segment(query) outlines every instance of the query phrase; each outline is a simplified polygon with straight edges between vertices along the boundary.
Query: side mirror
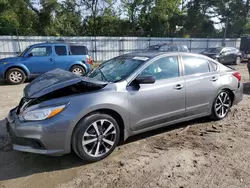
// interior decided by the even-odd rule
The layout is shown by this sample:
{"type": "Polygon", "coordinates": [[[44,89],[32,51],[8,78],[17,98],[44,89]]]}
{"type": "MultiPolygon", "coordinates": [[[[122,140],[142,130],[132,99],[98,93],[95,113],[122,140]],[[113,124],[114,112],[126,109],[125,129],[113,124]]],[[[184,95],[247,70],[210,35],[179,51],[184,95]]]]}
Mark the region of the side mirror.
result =
{"type": "Polygon", "coordinates": [[[34,56],[33,53],[29,53],[28,56],[29,57],[33,57],[34,56]]]}
{"type": "Polygon", "coordinates": [[[151,84],[155,83],[156,80],[154,76],[149,75],[147,76],[139,76],[135,79],[136,83],[141,84],[151,84]]]}

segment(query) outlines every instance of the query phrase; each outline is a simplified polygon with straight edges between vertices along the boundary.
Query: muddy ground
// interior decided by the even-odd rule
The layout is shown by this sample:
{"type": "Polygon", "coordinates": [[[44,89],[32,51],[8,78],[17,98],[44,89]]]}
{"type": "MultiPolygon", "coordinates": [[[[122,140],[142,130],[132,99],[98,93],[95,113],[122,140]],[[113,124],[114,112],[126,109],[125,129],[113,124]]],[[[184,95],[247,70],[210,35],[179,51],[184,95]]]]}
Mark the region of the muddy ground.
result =
{"type": "Polygon", "coordinates": [[[232,108],[228,117],[222,121],[212,122],[205,118],[176,125],[136,136],[131,138],[115,150],[113,154],[104,160],[96,163],[87,164],[79,159],[75,154],[71,154],[61,157],[51,157],[13,151],[9,143],[7,135],[4,126],[4,118],[12,107],[17,105],[22,95],[22,90],[25,84],[17,86],[9,86],[1,83],[0,88],[0,188],[25,188],[44,187],[48,188],[53,187],[63,188],[84,187],[117,187],[122,188],[126,187],[135,188],[145,187],[184,188],[250,188],[250,84],[248,84],[248,76],[246,65],[243,64],[236,67],[242,74],[244,85],[244,100],[238,105],[232,108]]]}

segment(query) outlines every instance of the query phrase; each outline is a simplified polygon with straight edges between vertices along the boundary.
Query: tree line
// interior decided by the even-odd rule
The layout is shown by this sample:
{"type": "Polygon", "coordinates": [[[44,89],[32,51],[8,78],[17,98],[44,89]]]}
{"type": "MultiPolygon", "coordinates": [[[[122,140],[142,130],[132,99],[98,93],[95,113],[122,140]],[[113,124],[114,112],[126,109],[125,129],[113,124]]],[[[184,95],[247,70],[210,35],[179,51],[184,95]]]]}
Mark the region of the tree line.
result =
{"type": "Polygon", "coordinates": [[[226,24],[227,26],[227,37],[239,37],[245,35],[250,34],[250,19],[249,14],[250,0],[0,0],[0,35],[30,35],[53,36],[130,36],[153,37],[200,37],[204,38],[209,37],[223,37],[226,24]]]}

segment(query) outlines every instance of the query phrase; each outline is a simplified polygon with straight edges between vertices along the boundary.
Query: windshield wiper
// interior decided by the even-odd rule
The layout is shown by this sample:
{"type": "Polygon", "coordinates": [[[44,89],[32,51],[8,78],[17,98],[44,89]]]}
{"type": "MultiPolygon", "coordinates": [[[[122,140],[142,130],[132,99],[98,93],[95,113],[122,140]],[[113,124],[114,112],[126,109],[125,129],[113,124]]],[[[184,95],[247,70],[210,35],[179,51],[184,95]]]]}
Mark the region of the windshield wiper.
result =
{"type": "Polygon", "coordinates": [[[107,81],[108,81],[108,80],[103,73],[101,69],[98,69],[98,70],[101,74],[103,78],[107,81]]]}

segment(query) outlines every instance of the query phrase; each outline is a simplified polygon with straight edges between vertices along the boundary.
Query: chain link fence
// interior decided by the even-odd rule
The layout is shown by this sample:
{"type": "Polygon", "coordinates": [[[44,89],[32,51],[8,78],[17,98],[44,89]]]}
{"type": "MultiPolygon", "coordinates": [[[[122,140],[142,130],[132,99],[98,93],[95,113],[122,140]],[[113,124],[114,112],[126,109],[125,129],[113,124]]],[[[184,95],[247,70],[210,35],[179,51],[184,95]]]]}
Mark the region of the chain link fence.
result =
{"type": "MultiPolygon", "coordinates": [[[[199,53],[201,51],[211,47],[218,47],[222,45],[223,39],[218,38],[214,39],[210,38],[163,38],[141,37],[62,37],[40,36],[0,36],[0,58],[8,57],[17,55],[30,45],[38,43],[55,42],[61,41],[67,43],[79,43],[87,46],[90,54],[95,61],[104,61],[119,55],[131,52],[139,51],[143,50],[149,46],[157,44],[164,43],[182,44],[187,46],[191,52],[199,53]]],[[[239,48],[240,44],[240,39],[225,39],[226,46],[239,48]]]]}

